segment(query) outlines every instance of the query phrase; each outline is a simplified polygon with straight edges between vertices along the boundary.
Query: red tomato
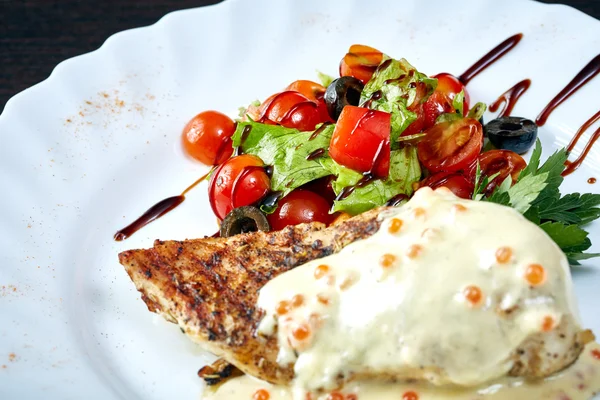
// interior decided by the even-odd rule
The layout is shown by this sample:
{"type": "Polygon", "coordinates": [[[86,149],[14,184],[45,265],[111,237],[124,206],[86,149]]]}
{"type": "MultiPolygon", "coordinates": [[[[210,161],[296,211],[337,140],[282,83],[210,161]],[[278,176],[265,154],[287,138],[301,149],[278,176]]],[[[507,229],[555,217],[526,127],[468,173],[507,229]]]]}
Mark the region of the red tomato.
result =
{"type": "Polygon", "coordinates": [[[355,44],[351,46],[347,54],[341,59],[339,70],[340,76],[352,76],[360,80],[365,84],[369,81],[376,69],[383,60],[383,53],[378,50],[368,46],[355,44]]]}
{"type": "Polygon", "coordinates": [[[428,186],[434,189],[441,187],[445,187],[449,189],[457,196],[466,199],[471,199],[473,194],[474,186],[465,176],[459,173],[447,172],[441,172],[427,178],[421,182],[420,187],[428,186]]]}
{"type": "Polygon", "coordinates": [[[327,200],[330,205],[333,205],[336,195],[333,189],[333,182],[335,179],[335,175],[330,175],[310,182],[302,186],[301,188],[318,194],[327,200]]]}
{"type": "Polygon", "coordinates": [[[389,173],[390,147],[390,137],[391,117],[389,113],[351,106],[345,106],[337,121],[330,144],[329,152],[333,160],[346,167],[361,172],[371,172],[380,177],[385,177],[389,173]]]}
{"type": "Polygon", "coordinates": [[[462,91],[464,91],[464,113],[466,114],[467,110],[469,110],[470,101],[470,97],[468,92],[463,84],[454,76],[448,73],[440,73],[432,77],[435,78],[439,81],[435,90],[444,94],[452,101],[455,97],[458,94],[462,91]]]}
{"type": "Polygon", "coordinates": [[[267,216],[270,225],[273,230],[280,230],[289,225],[295,225],[303,223],[316,222],[320,222],[328,224],[331,219],[329,212],[330,205],[323,197],[311,191],[300,189],[296,189],[279,201],[278,206],[275,212],[267,216]]]}
{"type": "Polygon", "coordinates": [[[216,111],[204,111],[195,116],[185,127],[182,134],[182,138],[184,150],[191,156],[202,163],[209,165],[217,165],[222,163],[230,157],[233,151],[231,137],[236,129],[234,123],[228,116],[216,111]]]}
{"type": "Polygon", "coordinates": [[[426,135],[418,144],[418,157],[422,164],[431,172],[449,171],[450,172],[457,171],[468,167],[473,160],[477,157],[481,150],[483,143],[483,132],[481,124],[476,120],[468,118],[464,118],[456,121],[438,123],[425,131],[426,135]]]}
{"type": "Polygon", "coordinates": [[[476,161],[472,163],[467,173],[473,183],[475,181],[477,162],[478,161],[480,166],[482,175],[490,177],[498,172],[500,174],[488,184],[485,191],[488,195],[510,175],[514,184],[517,180],[520,173],[527,165],[524,159],[516,153],[508,150],[490,150],[479,155],[476,161]]]}
{"type": "Polygon", "coordinates": [[[314,101],[318,101],[323,99],[326,88],[322,85],[318,83],[312,81],[306,80],[299,80],[295,81],[285,88],[285,91],[292,91],[299,92],[310,100],[314,101]]]}
{"type": "Polygon", "coordinates": [[[324,119],[322,111],[317,103],[309,99],[300,93],[293,91],[285,91],[273,95],[262,103],[259,110],[259,122],[279,124],[285,127],[297,129],[303,131],[309,131],[313,130],[317,124],[327,121],[329,119],[324,119]]]}
{"type": "Polygon", "coordinates": [[[231,158],[215,170],[209,184],[209,200],[214,213],[220,219],[224,219],[227,214],[235,208],[256,203],[268,193],[270,189],[270,180],[264,169],[264,165],[261,159],[253,155],[246,154],[231,158]]]}
{"type": "Polygon", "coordinates": [[[454,112],[450,99],[443,93],[438,91],[434,91],[424,104],[424,123],[425,129],[429,128],[435,125],[436,120],[441,114],[446,113],[450,113],[454,112]]]}

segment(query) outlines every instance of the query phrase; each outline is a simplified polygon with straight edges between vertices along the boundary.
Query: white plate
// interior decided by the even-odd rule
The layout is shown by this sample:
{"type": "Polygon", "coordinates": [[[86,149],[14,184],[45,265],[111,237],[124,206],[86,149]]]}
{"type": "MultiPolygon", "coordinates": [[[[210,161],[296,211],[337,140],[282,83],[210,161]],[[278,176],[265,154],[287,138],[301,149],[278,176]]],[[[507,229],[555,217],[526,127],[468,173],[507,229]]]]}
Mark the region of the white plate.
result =
{"type": "MultiPolygon", "coordinates": [[[[473,99],[489,102],[519,80],[530,77],[534,83],[515,108],[515,114],[532,117],[600,50],[600,23],[570,8],[522,1],[467,0],[459,3],[440,0],[427,2],[386,0],[369,3],[356,0],[253,1],[231,0],[216,6],[173,13],[152,26],[113,35],[98,51],[59,64],[48,80],[10,99],[0,120],[0,244],[0,399],[198,399],[203,388],[195,372],[211,358],[192,345],[174,325],[164,323],[147,310],[117,259],[117,253],[125,249],[151,246],[153,238],[180,239],[211,234],[217,229],[202,186],[193,191],[182,206],[122,243],[113,242],[112,235],[158,200],[178,193],[206,170],[183,156],[179,146],[180,131],[187,120],[202,109],[218,109],[235,116],[237,108],[257,98],[262,99],[298,78],[315,79],[315,69],[334,74],[341,56],[351,43],[367,43],[397,57],[403,56],[425,73],[444,71],[460,73],[494,45],[515,33],[524,32],[524,39],[512,52],[472,81],[469,87],[473,99]]],[[[556,111],[540,133],[546,153],[566,144],[577,128],[599,108],[600,78],[596,78],[556,111]]],[[[599,260],[591,260],[574,272],[581,311],[586,325],[600,334],[597,291],[600,286],[599,260]]],[[[565,180],[564,191],[599,191],[600,186],[585,183],[590,176],[600,177],[600,143],[577,172],[565,180]]],[[[595,251],[600,251],[600,225],[589,226],[595,251]]]]}

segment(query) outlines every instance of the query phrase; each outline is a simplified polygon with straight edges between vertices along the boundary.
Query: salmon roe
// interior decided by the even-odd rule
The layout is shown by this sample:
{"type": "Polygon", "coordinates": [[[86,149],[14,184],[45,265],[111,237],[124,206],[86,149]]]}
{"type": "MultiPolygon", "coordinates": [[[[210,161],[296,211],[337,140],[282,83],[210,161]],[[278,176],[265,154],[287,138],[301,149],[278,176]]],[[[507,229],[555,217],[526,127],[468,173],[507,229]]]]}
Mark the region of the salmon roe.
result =
{"type": "Polygon", "coordinates": [[[539,264],[531,264],[526,268],[524,277],[528,283],[534,286],[540,285],[545,281],[546,275],[545,269],[539,264]]]}
{"type": "Polygon", "coordinates": [[[392,218],[394,219],[391,219],[388,229],[388,232],[392,234],[399,232],[403,225],[403,221],[402,220],[397,218],[392,218]]]}
{"type": "Polygon", "coordinates": [[[545,316],[542,321],[542,331],[547,332],[551,331],[554,327],[554,319],[550,316],[545,316]]]}
{"type": "Polygon", "coordinates": [[[294,328],[292,332],[293,337],[298,341],[302,341],[308,338],[311,332],[309,327],[305,324],[300,324],[294,328]]]}
{"type": "Polygon", "coordinates": [[[453,207],[454,210],[460,212],[462,212],[467,211],[467,207],[461,204],[455,204],[453,207]]]}
{"type": "Polygon", "coordinates": [[[402,400],[418,400],[419,398],[418,394],[416,392],[412,391],[407,391],[409,392],[405,392],[402,397],[402,400]]]}
{"type": "Polygon", "coordinates": [[[322,293],[318,293],[320,294],[317,294],[317,299],[319,303],[326,305],[328,305],[330,300],[329,300],[328,296],[322,293]]]}
{"type": "Polygon", "coordinates": [[[496,251],[495,255],[496,259],[497,262],[501,264],[508,263],[512,257],[512,249],[509,247],[503,246],[505,247],[499,247],[496,251]]]}
{"type": "Polygon", "coordinates": [[[347,400],[358,400],[358,396],[356,394],[350,393],[352,394],[347,394],[345,398],[347,400]]]}
{"type": "Polygon", "coordinates": [[[410,258],[415,258],[421,253],[422,249],[423,249],[421,245],[420,245],[417,244],[409,246],[409,247],[406,253],[406,255],[410,258]]]}
{"type": "Polygon", "coordinates": [[[463,289],[463,293],[464,297],[470,304],[474,306],[479,304],[481,301],[483,297],[481,289],[478,286],[470,285],[463,289]]]}
{"type": "Polygon", "coordinates": [[[418,218],[425,216],[426,212],[425,209],[421,208],[422,207],[416,207],[413,212],[415,217],[418,218]]]}
{"type": "Polygon", "coordinates": [[[270,398],[270,393],[265,389],[259,389],[253,394],[252,399],[255,400],[269,400],[270,398]]]}
{"type": "Polygon", "coordinates": [[[600,360],[600,350],[596,349],[593,349],[591,352],[592,357],[598,360],[600,360]]]}
{"type": "Polygon", "coordinates": [[[291,307],[290,302],[286,300],[284,300],[279,302],[276,308],[276,311],[278,315],[284,315],[288,313],[290,311],[291,307]]]}
{"type": "Polygon", "coordinates": [[[329,394],[326,399],[329,400],[344,400],[344,395],[341,393],[337,391],[334,391],[329,394]]]}
{"type": "Polygon", "coordinates": [[[394,265],[397,259],[395,255],[391,254],[383,254],[380,260],[381,267],[388,268],[394,265]]]}
{"type": "Polygon", "coordinates": [[[347,276],[341,283],[339,286],[340,290],[345,290],[349,288],[354,284],[356,280],[355,277],[351,276],[347,276]]]}
{"type": "Polygon", "coordinates": [[[293,296],[291,302],[292,306],[295,307],[299,307],[303,305],[304,303],[304,296],[300,294],[296,294],[298,295],[293,296]]]}
{"type": "Polygon", "coordinates": [[[317,279],[319,279],[323,277],[328,273],[330,269],[328,265],[323,264],[318,266],[317,266],[314,271],[314,277],[317,279]]]}

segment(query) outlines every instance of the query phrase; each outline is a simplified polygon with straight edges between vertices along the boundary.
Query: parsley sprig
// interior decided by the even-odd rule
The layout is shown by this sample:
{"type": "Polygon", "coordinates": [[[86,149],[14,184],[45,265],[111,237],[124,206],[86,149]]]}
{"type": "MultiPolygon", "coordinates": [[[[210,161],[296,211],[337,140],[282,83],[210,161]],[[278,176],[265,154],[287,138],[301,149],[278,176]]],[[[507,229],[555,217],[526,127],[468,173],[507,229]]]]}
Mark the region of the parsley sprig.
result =
{"type": "Polygon", "coordinates": [[[565,149],[559,150],[550,156],[544,163],[540,165],[542,151],[540,141],[538,140],[528,165],[521,173],[516,183],[512,187],[509,176],[490,196],[485,197],[483,193],[488,184],[495,176],[485,177],[478,166],[476,173],[474,199],[492,202],[513,207],[531,221],[541,227],[558,245],[567,256],[571,264],[579,266],[579,261],[600,256],[600,253],[585,253],[591,246],[591,241],[582,226],[600,217],[600,194],[587,194],[574,193],[561,195],[559,188],[563,180],[562,174],[568,155],[565,149]]]}

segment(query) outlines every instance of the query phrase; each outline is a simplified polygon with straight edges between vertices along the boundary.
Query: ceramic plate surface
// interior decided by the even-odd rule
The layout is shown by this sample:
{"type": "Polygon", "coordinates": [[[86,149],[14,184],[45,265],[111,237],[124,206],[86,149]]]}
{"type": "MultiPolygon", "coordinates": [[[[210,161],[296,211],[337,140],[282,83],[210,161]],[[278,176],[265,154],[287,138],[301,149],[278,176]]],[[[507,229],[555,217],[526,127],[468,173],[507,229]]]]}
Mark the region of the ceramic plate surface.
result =
{"type": "MultiPolygon", "coordinates": [[[[217,109],[235,117],[238,107],[268,96],[296,79],[316,79],[316,69],[334,75],[341,56],[352,43],[366,43],[396,57],[404,57],[428,75],[442,71],[459,74],[490,49],[516,32],[525,34],[519,46],[468,84],[472,99],[489,102],[524,77],[533,81],[513,113],[532,118],[588,61],[600,53],[600,22],[570,8],[523,1],[465,0],[459,3],[444,1],[382,1],[310,0],[299,1],[229,0],[216,6],[171,13],[152,26],[113,35],[99,50],[61,63],[47,80],[10,99],[0,119],[0,375],[0,399],[199,399],[203,387],[195,372],[212,358],[187,340],[178,328],[149,313],[116,257],[120,250],[151,246],[154,238],[181,239],[213,234],[218,229],[207,200],[206,185],[197,187],[179,208],[123,242],[113,242],[113,234],[159,200],[177,194],[207,170],[184,156],[180,148],[180,131],[187,121],[200,110],[217,109]]],[[[540,133],[546,155],[567,144],[578,127],[599,109],[600,76],[596,78],[555,111],[540,133]]],[[[600,261],[591,259],[573,273],[584,324],[600,335],[600,261]]],[[[600,143],[580,169],[566,179],[563,191],[600,191],[600,184],[588,185],[588,177],[600,177],[600,143]]],[[[600,251],[600,224],[589,226],[594,251],[600,251]]],[[[580,152],[586,136],[574,153],[580,152]]]]}

